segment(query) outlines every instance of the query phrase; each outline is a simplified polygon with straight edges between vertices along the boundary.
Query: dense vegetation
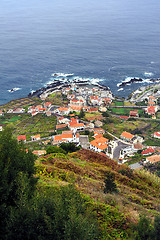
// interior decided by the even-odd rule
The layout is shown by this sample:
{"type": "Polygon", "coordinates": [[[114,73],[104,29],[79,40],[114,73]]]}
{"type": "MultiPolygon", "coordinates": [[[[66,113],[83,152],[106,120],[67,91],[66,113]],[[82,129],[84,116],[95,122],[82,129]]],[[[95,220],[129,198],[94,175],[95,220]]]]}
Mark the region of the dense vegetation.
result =
{"type": "Polygon", "coordinates": [[[30,151],[26,151],[22,143],[18,144],[8,128],[0,134],[0,179],[1,183],[0,190],[0,239],[28,239],[41,239],[51,239],[68,240],[75,239],[79,240],[84,239],[97,239],[108,240],[117,239],[158,240],[160,235],[160,218],[159,213],[160,197],[159,186],[160,182],[159,178],[154,175],[144,171],[134,172],[124,165],[120,165],[103,155],[85,150],[70,149],[70,145],[66,145],[59,148],[51,146],[48,150],[47,155],[40,158],[35,161],[35,157],[30,151]]]}

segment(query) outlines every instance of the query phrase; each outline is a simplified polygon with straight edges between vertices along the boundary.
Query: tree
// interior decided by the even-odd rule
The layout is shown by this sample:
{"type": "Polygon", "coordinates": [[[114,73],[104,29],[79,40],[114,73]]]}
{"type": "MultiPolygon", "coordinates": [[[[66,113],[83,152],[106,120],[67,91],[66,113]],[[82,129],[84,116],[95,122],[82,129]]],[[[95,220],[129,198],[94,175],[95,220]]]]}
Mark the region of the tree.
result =
{"type": "Polygon", "coordinates": [[[160,240],[160,215],[156,215],[158,216],[155,216],[154,223],[154,232],[155,238],[156,240],[160,240]]]}
{"type": "Polygon", "coordinates": [[[81,149],[79,148],[81,147],[78,147],[74,144],[76,143],[61,143],[60,146],[62,149],[68,153],[69,152],[75,152],[81,149]]]}
{"type": "Polygon", "coordinates": [[[0,239],[4,239],[3,236],[5,236],[6,226],[10,218],[10,214],[13,208],[18,208],[26,203],[32,196],[35,189],[37,180],[34,176],[35,170],[34,165],[35,157],[30,150],[27,152],[22,143],[19,144],[16,139],[13,138],[12,134],[11,129],[7,128],[0,133],[0,193],[0,239]]]}
{"type": "Polygon", "coordinates": [[[15,206],[18,198],[17,191],[16,192],[18,185],[17,178],[18,180],[20,174],[22,174],[26,176],[27,180],[29,183],[29,188],[28,197],[30,197],[31,196],[33,191],[34,191],[37,180],[34,176],[35,170],[34,165],[35,157],[32,153],[31,151],[26,152],[26,149],[25,149],[23,144],[21,143],[19,144],[16,139],[13,138],[11,130],[7,127],[5,130],[0,133],[0,183],[1,181],[0,190],[0,205],[6,204],[4,205],[9,206],[15,206]]]}
{"type": "Polygon", "coordinates": [[[49,146],[46,151],[48,153],[46,154],[55,153],[64,153],[64,154],[67,152],[60,147],[54,146],[49,146]]]}
{"type": "Polygon", "coordinates": [[[82,107],[79,114],[79,117],[80,119],[85,117],[85,113],[82,107]]]}
{"type": "Polygon", "coordinates": [[[156,239],[154,237],[154,230],[152,225],[151,224],[151,220],[145,216],[143,215],[141,215],[137,226],[137,231],[135,239],[138,240],[152,240],[156,239]]]}
{"type": "Polygon", "coordinates": [[[108,171],[105,176],[105,180],[104,181],[105,185],[104,189],[104,193],[108,193],[117,192],[117,187],[115,181],[115,174],[112,172],[108,171]]]}

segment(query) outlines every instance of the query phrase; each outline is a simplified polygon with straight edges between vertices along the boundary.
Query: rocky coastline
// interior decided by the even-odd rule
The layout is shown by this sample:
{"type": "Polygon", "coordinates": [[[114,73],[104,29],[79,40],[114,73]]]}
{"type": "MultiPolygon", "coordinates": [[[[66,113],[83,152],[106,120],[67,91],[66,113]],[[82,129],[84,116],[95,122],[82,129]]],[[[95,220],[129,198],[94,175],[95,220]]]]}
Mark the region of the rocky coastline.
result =
{"type": "Polygon", "coordinates": [[[135,78],[131,78],[130,80],[126,81],[123,82],[118,84],[117,86],[120,87],[125,87],[125,86],[133,83],[142,82],[146,82],[147,81],[149,83],[153,83],[160,82],[160,78],[156,79],[149,79],[135,78]]]}
{"type": "Polygon", "coordinates": [[[111,90],[108,87],[98,83],[93,83],[87,80],[83,80],[73,79],[71,82],[70,79],[65,80],[67,79],[61,78],[63,79],[56,79],[51,83],[46,85],[48,86],[44,87],[43,87],[39,89],[38,89],[35,91],[28,94],[28,97],[35,97],[35,96],[39,97],[46,92],[52,91],[53,92],[58,90],[62,90],[64,88],[73,86],[74,84],[80,86],[84,85],[82,86],[88,85],[97,86],[101,89],[106,90],[111,90]]]}

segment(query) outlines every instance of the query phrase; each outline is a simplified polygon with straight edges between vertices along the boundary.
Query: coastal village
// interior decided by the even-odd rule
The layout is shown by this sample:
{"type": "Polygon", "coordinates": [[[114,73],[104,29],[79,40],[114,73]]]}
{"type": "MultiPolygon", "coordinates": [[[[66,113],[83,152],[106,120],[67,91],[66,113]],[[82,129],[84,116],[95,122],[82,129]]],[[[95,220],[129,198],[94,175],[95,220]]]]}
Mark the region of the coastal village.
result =
{"type": "Polygon", "coordinates": [[[129,100],[120,99],[112,94],[111,90],[98,84],[91,84],[87,83],[81,84],[77,82],[62,88],[50,89],[40,94],[39,97],[30,97],[13,101],[1,107],[0,113],[1,121],[0,131],[6,126],[11,125],[14,130],[14,134],[18,141],[23,141],[38,157],[46,154],[47,147],[51,145],[58,146],[63,143],[73,143],[77,146],[94,151],[107,156],[116,161],[120,164],[124,163],[128,165],[133,169],[143,168],[147,164],[155,164],[160,161],[160,85],[156,84],[152,86],[144,87],[134,92],[129,100]]]}

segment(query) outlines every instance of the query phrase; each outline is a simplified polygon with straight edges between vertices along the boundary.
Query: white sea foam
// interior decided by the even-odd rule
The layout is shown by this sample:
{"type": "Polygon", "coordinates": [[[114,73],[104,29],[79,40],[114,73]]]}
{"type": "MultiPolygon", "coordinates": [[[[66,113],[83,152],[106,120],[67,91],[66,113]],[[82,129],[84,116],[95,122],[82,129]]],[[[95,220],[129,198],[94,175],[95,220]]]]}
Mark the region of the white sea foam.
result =
{"type": "Polygon", "coordinates": [[[154,74],[151,72],[145,72],[144,75],[148,77],[152,77],[154,74]]]}
{"type": "Polygon", "coordinates": [[[68,74],[64,73],[55,73],[51,74],[51,76],[56,77],[64,77],[73,76],[75,74],[73,73],[68,74]]]}
{"type": "Polygon", "coordinates": [[[125,89],[121,88],[116,91],[123,91],[125,89]]]}
{"type": "Polygon", "coordinates": [[[7,91],[10,92],[11,92],[11,93],[22,89],[20,88],[14,88],[7,91]]]}

